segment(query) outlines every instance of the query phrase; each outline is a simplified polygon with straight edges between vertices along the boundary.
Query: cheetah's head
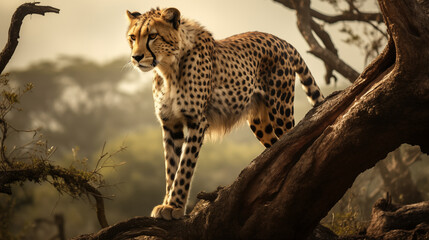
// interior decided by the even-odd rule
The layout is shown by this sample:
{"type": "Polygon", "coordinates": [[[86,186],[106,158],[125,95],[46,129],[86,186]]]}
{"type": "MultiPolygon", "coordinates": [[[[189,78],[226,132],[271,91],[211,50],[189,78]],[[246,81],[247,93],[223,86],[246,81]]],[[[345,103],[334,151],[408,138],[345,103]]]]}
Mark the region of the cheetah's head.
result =
{"type": "Polygon", "coordinates": [[[180,35],[179,37],[180,14],[179,10],[173,8],[161,9],[153,9],[143,14],[127,11],[127,16],[130,24],[128,29],[127,36],[132,52],[131,57],[131,61],[134,66],[145,72],[149,71],[159,65],[168,64],[174,61],[174,56],[178,54],[180,35]]]}

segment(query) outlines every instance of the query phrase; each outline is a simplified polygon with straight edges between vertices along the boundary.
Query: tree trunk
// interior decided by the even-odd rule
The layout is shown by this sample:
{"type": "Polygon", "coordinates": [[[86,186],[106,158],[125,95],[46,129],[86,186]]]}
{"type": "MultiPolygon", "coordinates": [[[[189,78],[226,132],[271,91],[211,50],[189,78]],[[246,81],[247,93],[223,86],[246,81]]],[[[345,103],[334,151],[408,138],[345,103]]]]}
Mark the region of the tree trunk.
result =
{"type": "Polygon", "coordinates": [[[182,220],[169,222],[142,217],[118,224],[95,234],[82,236],[76,239],[122,239],[133,236],[148,235],[157,236],[167,239],[305,239],[318,223],[342,196],[361,172],[373,166],[380,160],[403,143],[419,145],[424,153],[429,153],[429,67],[429,28],[426,8],[413,0],[394,1],[380,0],[380,6],[391,37],[384,51],[369,65],[352,86],[341,92],[331,95],[320,105],[311,110],[303,120],[277,143],[265,151],[248,166],[231,186],[221,189],[215,194],[203,196],[209,200],[199,202],[189,217],[182,220]]]}

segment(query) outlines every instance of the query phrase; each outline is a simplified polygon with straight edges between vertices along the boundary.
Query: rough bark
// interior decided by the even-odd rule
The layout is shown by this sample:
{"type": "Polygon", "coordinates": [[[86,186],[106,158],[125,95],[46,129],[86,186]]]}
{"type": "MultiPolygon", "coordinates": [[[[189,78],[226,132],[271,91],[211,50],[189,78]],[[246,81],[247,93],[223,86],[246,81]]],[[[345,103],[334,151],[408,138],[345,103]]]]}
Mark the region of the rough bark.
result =
{"type": "Polygon", "coordinates": [[[380,199],[375,204],[372,211],[370,226],[367,229],[367,235],[374,238],[393,239],[429,239],[429,202],[423,202],[402,206],[396,206],[386,199],[380,199]]]}
{"type": "Polygon", "coordinates": [[[429,70],[427,66],[429,59],[429,33],[428,16],[418,2],[413,0],[395,1],[379,0],[381,9],[391,37],[385,49],[364,71],[352,86],[341,92],[331,95],[320,105],[313,108],[299,124],[279,141],[256,158],[241,173],[233,184],[214,193],[206,200],[201,200],[191,214],[183,220],[169,222],[143,217],[136,218],[110,227],[99,232],[75,238],[76,239],[122,239],[144,235],[156,236],[167,239],[305,239],[319,222],[352,184],[356,177],[403,143],[419,145],[424,153],[429,153],[429,110],[429,70]]]}

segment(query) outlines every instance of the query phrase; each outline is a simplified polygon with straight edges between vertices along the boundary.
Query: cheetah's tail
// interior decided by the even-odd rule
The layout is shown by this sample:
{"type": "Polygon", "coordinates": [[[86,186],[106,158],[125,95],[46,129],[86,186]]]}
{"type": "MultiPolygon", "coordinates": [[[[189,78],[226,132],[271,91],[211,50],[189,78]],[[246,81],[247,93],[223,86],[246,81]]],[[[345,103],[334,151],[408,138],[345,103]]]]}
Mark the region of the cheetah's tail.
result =
{"type": "Polygon", "coordinates": [[[307,96],[308,101],[314,106],[314,105],[323,101],[324,97],[313,76],[312,75],[305,62],[299,53],[295,50],[295,54],[293,57],[293,64],[294,72],[298,74],[300,78],[303,90],[304,90],[307,96]]]}

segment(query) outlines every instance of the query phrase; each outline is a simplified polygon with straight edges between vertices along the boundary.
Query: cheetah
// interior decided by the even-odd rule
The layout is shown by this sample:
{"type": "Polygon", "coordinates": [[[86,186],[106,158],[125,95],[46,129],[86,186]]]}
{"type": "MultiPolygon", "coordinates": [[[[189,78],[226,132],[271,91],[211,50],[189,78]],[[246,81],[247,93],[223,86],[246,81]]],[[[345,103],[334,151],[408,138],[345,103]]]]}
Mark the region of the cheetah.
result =
{"type": "Polygon", "coordinates": [[[294,126],[294,89],[296,72],[300,77],[302,86],[311,104],[320,103],[324,98],[302,57],[292,45],[273,35],[260,32],[248,32],[232,36],[222,40],[214,40],[211,33],[195,21],[181,17],[179,10],[175,8],[157,9],[143,13],[126,11],[130,26],[127,32],[127,39],[131,48],[131,61],[134,67],[144,72],[153,70],[154,74],[152,89],[156,115],[162,127],[166,181],[166,192],[163,202],[152,210],[151,216],[168,220],[181,218],[184,214],[192,177],[205,135],[224,134],[240,123],[246,120],[257,139],[268,148],[294,126]]]}

